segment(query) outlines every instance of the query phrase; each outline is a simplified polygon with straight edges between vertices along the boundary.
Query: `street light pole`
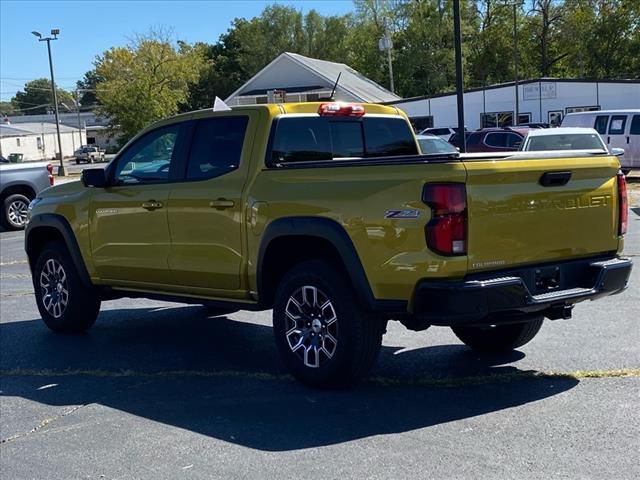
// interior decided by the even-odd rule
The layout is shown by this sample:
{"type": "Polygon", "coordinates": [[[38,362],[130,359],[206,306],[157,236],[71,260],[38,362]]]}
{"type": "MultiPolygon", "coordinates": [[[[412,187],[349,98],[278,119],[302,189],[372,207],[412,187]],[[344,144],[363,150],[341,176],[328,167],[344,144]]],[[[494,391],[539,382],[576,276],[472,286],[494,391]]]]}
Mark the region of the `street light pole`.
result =
{"type": "Polygon", "coordinates": [[[50,42],[53,40],[57,40],[57,35],[59,35],[59,29],[51,29],[51,37],[42,38],[42,36],[38,31],[33,31],[32,34],[37,37],[39,42],[46,41],[47,43],[48,55],[51,79],[53,97],[55,118],[56,127],[57,133],[59,162],[60,162],[58,169],[58,176],[66,176],[66,169],[63,162],[62,142],[61,139],[58,106],[56,87],[54,76],[54,72],[52,58],[50,42]]]}
{"type": "Polygon", "coordinates": [[[460,8],[460,4],[459,0],[453,0],[454,26],[455,67],[456,71],[457,112],[458,120],[458,133],[460,137],[460,150],[462,153],[466,152],[466,142],[464,112],[463,71],[461,41],[460,8]]]}
{"type": "Polygon", "coordinates": [[[515,93],[515,115],[514,124],[516,127],[519,123],[519,94],[518,81],[519,83],[518,74],[518,58],[517,35],[517,7],[518,5],[515,1],[512,5],[513,9],[513,44],[514,66],[514,71],[515,77],[514,81],[515,93]]]}

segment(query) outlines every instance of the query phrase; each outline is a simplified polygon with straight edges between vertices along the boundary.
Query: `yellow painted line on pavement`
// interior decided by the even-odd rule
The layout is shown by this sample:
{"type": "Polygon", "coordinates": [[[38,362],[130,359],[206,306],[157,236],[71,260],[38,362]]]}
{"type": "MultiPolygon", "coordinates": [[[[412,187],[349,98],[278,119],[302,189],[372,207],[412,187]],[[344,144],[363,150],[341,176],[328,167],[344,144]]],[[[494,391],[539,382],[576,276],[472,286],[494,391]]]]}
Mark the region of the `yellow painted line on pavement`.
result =
{"type": "MultiPolygon", "coordinates": [[[[540,371],[530,370],[505,373],[462,377],[448,377],[440,378],[428,377],[406,378],[382,377],[374,377],[370,379],[371,383],[386,386],[417,386],[450,387],[510,382],[530,379],[555,380],[572,379],[577,380],[619,378],[640,378],[640,368],[626,368],[624,369],[594,370],[587,370],[568,372],[540,371]]],[[[11,377],[26,376],[49,377],[67,377],[80,376],[102,378],[200,378],[235,378],[270,381],[290,381],[294,378],[287,374],[277,374],[265,372],[237,371],[232,370],[210,371],[185,371],[179,370],[171,371],[148,372],[129,370],[91,370],[71,369],[67,370],[23,369],[0,369],[0,376],[11,377]]]]}

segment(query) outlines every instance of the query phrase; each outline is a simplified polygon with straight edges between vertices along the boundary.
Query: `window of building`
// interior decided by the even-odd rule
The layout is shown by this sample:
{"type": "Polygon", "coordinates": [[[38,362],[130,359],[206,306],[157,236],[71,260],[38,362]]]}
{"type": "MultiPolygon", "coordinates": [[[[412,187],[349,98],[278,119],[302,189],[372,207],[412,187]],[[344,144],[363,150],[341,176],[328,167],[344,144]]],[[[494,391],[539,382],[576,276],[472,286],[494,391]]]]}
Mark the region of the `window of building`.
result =
{"type": "Polygon", "coordinates": [[[519,113],[518,116],[518,125],[530,123],[531,121],[531,113],[519,113]]]}
{"type": "Polygon", "coordinates": [[[513,125],[513,121],[514,113],[511,111],[507,111],[503,112],[498,112],[484,113],[480,114],[480,124],[481,128],[500,127],[505,127],[513,125]]]}
{"type": "Polygon", "coordinates": [[[222,117],[200,120],[195,128],[189,156],[187,171],[187,179],[198,180],[213,178],[235,170],[239,166],[245,134],[248,123],[248,116],[240,116],[236,117],[222,117]]]}
{"type": "Polygon", "coordinates": [[[589,111],[596,111],[600,110],[600,106],[578,106],[576,107],[569,107],[565,108],[565,112],[568,114],[569,113],[584,112],[589,111]]]}
{"type": "Polygon", "coordinates": [[[420,132],[428,128],[432,128],[434,124],[434,117],[429,115],[430,116],[418,116],[409,118],[411,124],[416,132],[420,132]]]}

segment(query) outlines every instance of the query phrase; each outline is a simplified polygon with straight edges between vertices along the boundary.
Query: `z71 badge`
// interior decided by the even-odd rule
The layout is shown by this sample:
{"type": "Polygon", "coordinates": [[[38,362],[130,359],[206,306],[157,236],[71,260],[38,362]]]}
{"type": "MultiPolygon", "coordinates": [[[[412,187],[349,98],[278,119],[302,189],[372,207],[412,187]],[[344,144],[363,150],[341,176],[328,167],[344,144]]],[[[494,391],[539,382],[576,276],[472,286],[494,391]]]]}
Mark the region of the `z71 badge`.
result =
{"type": "Polygon", "coordinates": [[[402,218],[406,219],[411,218],[419,218],[420,214],[420,210],[414,209],[405,209],[401,210],[386,210],[384,217],[385,219],[392,218],[402,218]]]}

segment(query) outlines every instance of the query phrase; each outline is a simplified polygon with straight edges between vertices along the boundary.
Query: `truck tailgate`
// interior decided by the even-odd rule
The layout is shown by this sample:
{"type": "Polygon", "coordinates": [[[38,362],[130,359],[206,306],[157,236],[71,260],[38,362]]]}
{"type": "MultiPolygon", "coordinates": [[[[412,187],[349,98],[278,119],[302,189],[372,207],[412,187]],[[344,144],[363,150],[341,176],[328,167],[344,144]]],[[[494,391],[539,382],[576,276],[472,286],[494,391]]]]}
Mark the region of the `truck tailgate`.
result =
{"type": "Polygon", "coordinates": [[[620,164],[613,156],[596,156],[586,158],[475,160],[466,160],[468,220],[468,272],[501,269],[510,266],[557,261],[617,251],[619,242],[617,233],[618,213],[616,175],[620,164]]]}

